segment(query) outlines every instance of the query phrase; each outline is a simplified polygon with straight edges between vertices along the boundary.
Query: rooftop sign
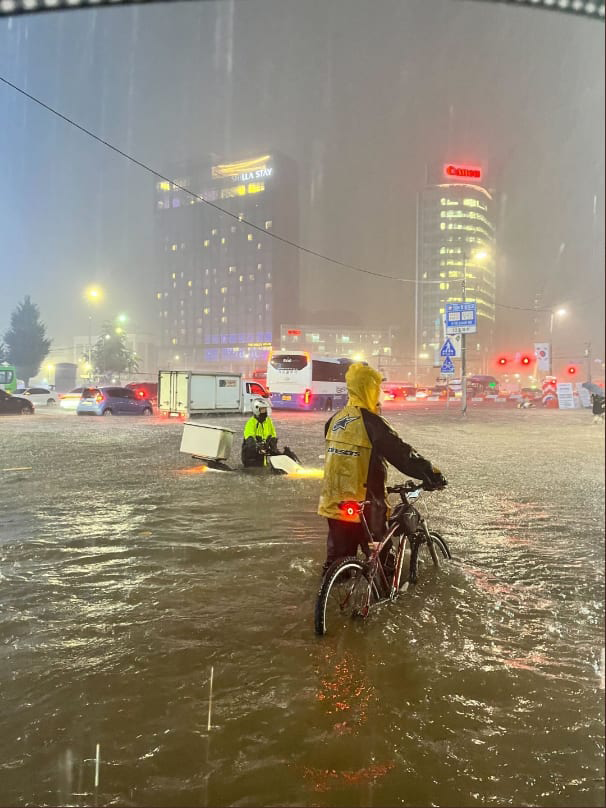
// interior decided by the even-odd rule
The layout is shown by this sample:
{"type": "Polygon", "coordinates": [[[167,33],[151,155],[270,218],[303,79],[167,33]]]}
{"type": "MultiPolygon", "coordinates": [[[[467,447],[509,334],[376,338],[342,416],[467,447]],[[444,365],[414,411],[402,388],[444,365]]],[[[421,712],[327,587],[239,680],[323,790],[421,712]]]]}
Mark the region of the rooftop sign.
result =
{"type": "Polygon", "coordinates": [[[448,177],[481,179],[482,173],[481,168],[469,166],[461,166],[450,164],[444,165],[444,175],[448,177]]]}

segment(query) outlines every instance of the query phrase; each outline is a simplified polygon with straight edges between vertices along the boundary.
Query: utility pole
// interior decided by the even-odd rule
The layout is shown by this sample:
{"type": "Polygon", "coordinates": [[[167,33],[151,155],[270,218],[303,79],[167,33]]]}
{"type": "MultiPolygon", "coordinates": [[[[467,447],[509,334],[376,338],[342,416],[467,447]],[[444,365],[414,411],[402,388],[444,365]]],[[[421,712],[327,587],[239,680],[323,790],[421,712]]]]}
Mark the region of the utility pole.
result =
{"type": "Polygon", "coordinates": [[[585,345],[585,355],[587,362],[587,381],[590,382],[592,381],[591,370],[591,342],[587,342],[585,345]]]}
{"type": "MultiPolygon", "coordinates": [[[[466,334],[464,331],[461,335],[461,381],[462,387],[461,410],[461,415],[466,415],[467,409],[467,389],[466,366],[466,334]]],[[[466,267],[467,257],[464,247],[462,251],[463,257],[463,268],[462,291],[462,302],[466,303],[466,267]]]]}

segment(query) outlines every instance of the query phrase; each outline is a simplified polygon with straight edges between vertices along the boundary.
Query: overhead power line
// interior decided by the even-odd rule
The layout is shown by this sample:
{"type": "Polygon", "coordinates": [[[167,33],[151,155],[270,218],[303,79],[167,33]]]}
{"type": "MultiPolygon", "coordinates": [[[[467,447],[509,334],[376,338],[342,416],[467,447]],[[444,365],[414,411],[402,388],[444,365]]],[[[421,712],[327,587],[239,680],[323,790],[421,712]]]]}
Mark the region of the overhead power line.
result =
{"type": "MultiPolygon", "coordinates": [[[[417,280],[400,278],[380,273],[336,259],[292,241],[231,212],[212,202],[132,156],[57,110],[0,75],[0,81],[25,97],[119,155],[159,179],[166,182],[217,211],[264,234],[264,235],[300,251],[343,268],[363,274],[400,283],[407,283],[416,284],[417,280]]],[[[441,282],[423,280],[417,282],[423,284],[435,284],[441,282]]]]}
{"type": "MultiPolygon", "coordinates": [[[[159,172],[88,129],[8,80],[0,75],[0,81],[33,102],[125,159],[138,166],[153,176],[167,183],[214,209],[219,213],[227,216],[265,235],[302,252],[328,262],[341,268],[375,277],[400,283],[420,284],[427,285],[444,283],[444,280],[420,280],[399,278],[374,271],[336,259],[292,241],[225,209],[159,172]]],[[[523,307],[507,305],[496,302],[495,306],[506,309],[533,312],[551,312],[550,308],[523,307]]]]}

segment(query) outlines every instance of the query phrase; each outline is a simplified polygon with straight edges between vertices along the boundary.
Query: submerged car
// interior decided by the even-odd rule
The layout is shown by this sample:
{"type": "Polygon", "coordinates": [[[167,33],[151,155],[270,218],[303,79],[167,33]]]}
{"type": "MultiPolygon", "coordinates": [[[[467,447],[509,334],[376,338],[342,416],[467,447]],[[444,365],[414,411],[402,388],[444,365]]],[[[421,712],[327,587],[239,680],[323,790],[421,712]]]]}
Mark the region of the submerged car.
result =
{"type": "Polygon", "coordinates": [[[59,405],[61,409],[72,411],[75,411],[81,397],[84,387],[77,387],[64,394],[59,394],[59,405]]]}
{"type": "Polygon", "coordinates": [[[55,405],[57,401],[57,394],[53,391],[47,388],[41,387],[30,387],[28,388],[18,388],[13,395],[30,401],[36,406],[46,406],[50,407],[55,405]]]}
{"type": "Polygon", "coordinates": [[[19,414],[26,415],[30,415],[34,413],[34,406],[32,402],[18,396],[14,396],[0,388],[0,415],[19,414]]]}
{"type": "Polygon", "coordinates": [[[77,415],[96,415],[101,416],[124,415],[139,415],[150,416],[154,413],[150,401],[146,398],[141,398],[131,389],[123,387],[100,387],[98,388],[84,388],[76,409],[77,415]]]}

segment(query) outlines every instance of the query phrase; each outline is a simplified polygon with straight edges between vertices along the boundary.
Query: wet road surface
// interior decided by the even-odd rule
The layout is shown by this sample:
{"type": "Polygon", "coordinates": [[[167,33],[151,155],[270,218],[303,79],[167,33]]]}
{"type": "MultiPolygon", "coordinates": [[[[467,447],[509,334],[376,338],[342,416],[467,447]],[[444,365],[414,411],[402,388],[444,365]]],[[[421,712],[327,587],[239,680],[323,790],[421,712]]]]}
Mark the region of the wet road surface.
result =
{"type": "MultiPolygon", "coordinates": [[[[313,635],[313,608],[324,550],[325,524],[315,515],[320,480],[195,471],[196,462],[178,452],[182,425],[153,418],[85,419],[56,411],[0,420],[0,468],[32,467],[24,471],[1,471],[0,609],[0,805],[211,805],[596,806],[604,804],[604,527],[603,428],[591,425],[590,412],[474,411],[463,422],[457,412],[419,408],[388,416],[404,438],[443,469],[451,484],[445,492],[425,496],[431,525],[448,536],[455,560],[342,636],[318,638],[313,635]],[[211,730],[208,726],[210,667],[214,677],[211,730]]],[[[323,414],[276,414],[280,442],[292,446],[306,466],[321,467],[323,414]]],[[[245,418],[227,418],[220,422],[241,431],[245,418]]],[[[237,435],[231,460],[239,456],[237,435]]]]}

